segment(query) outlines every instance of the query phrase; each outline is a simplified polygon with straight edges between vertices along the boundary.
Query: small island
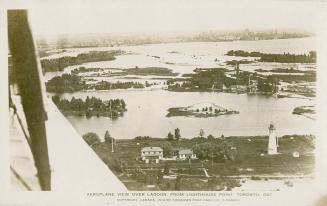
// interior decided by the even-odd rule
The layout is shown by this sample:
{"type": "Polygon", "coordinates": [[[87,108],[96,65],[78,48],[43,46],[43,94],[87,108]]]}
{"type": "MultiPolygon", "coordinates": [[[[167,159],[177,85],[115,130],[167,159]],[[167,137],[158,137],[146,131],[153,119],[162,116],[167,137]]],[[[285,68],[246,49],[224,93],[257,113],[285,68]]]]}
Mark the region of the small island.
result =
{"type": "Polygon", "coordinates": [[[207,102],[209,103],[199,103],[186,107],[177,107],[169,108],[166,117],[181,116],[186,116],[186,117],[190,116],[204,118],[209,117],[213,117],[222,115],[235,114],[239,114],[239,111],[231,110],[224,108],[213,103],[207,102]]]}
{"type": "Polygon", "coordinates": [[[307,70],[309,71],[303,70],[305,71],[301,70],[295,69],[292,67],[290,68],[280,68],[268,70],[263,69],[259,68],[261,69],[256,69],[253,71],[257,72],[266,73],[264,72],[279,73],[284,73],[288,74],[291,73],[296,74],[294,73],[305,74],[315,73],[315,71],[313,71],[307,70]]]}
{"type": "Polygon", "coordinates": [[[178,74],[179,73],[175,73],[170,69],[162,67],[143,67],[125,68],[127,69],[119,68],[87,68],[83,66],[80,67],[75,69],[71,71],[71,74],[78,75],[81,73],[87,73],[89,72],[97,74],[94,76],[125,76],[129,75],[146,76],[150,75],[155,76],[177,76],[178,74]]]}
{"type": "Polygon", "coordinates": [[[177,76],[178,74],[179,73],[175,73],[170,69],[163,67],[145,67],[143,68],[135,66],[137,67],[133,68],[124,69],[122,75],[139,75],[144,76],[148,75],[159,76],[177,76]]]}
{"type": "Polygon", "coordinates": [[[65,68],[69,66],[78,65],[89,62],[108,61],[112,61],[116,59],[115,55],[116,56],[124,54],[124,52],[120,50],[114,50],[110,51],[91,51],[87,53],[82,53],[77,55],[76,57],[72,56],[66,56],[58,58],[48,59],[42,59],[41,62],[42,68],[44,72],[50,72],[63,71],[64,69],[65,68]]]}
{"type": "Polygon", "coordinates": [[[316,63],[316,53],[315,51],[311,51],[307,54],[292,54],[288,53],[278,54],[262,53],[260,52],[249,52],[242,50],[231,50],[226,53],[227,56],[249,57],[253,57],[260,58],[259,61],[264,62],[269,62],[290,63],[316,63]]]}
{"type": "Polygon", "coordinates": [[[314,106],[301,106],[294,108],[294,109],[292,113],[297,115],[301,115],[311,119],[314,119],[313,115],[315,114],[315,110],[314,106]]]}
{"type": "Polygon", "coordinates": [[[61,112],[66,116],[73,116],[73,115],[90,117],[93,116],[101,117],[99,116],[109,117],[113,119],[117,118],[123,115],[124,112],[127,111],[126,104],[123,99],[112,99],[105,101],[95,97],[91,97],[87,96],[85,100],[78,98],[72,97],[71,101],[67,99],[62,99],[57,95],[52,96],[52,100],[56,105],[61,112]]]}

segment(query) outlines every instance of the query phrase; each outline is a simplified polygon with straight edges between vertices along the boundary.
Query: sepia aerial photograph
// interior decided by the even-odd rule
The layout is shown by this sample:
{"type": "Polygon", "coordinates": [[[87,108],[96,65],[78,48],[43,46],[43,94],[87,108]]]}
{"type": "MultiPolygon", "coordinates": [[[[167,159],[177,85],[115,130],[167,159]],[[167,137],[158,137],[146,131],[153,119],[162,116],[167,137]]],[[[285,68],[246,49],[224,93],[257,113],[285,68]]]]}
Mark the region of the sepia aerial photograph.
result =
{"type": "Polygon", "coordinates": [[[144,5],[132,4],[128,1],[111,1],[101,4],[84,3],[78,4],[53,4],[40,2],[23,9],[7,9],[8,49],[8,60],[10,156],[10,186],[13,191],[97,191],[101,190],[134,191],[291,191],[307,187],[315,181],[316,148],[317,55],[319,58],[316,17],[317,5],[309,1],[263,1],[249,4],[245,1],[239,3],[204,1],[181,2],[144,0],[144,5]]]}

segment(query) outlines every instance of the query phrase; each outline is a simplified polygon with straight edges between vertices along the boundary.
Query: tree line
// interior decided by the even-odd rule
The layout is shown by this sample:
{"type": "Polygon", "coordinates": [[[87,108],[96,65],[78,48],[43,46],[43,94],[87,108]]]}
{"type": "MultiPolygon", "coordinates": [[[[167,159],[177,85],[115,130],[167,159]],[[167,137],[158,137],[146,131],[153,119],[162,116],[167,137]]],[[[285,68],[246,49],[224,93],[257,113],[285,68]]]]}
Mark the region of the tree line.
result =
{"type": "Polygon", "coordinates": [[[80,76],[68,74],[62,74],[64,75],[54,77],[47,82],[46,83],[46,90],[49,92],[57,93],[72,92],[84,90],[105,90],[118,89],[139,88],[145,88],[145,86],[149,86],[153,85],[147,82],[146,81],[145,85],[139,82],[122,82],[118,81],[114,83],[106,81],[102,81],[90,84],[87,84],[80,76]]]}
{"type": "Polygon", "coordinates": [[[265,53],[257,52],[249,52],[242,50],[229,50],[226,55],[229,56],[251,57],[260,57],[259,61],[266,62],[270,62],[289,63],[316,63],[316,53],[315,51],[311,51],[307,54],[292,54],[288,53],[278,54],[265,53]]]}
{"type": "MultiPolygon", "coordinates": [[[[91,146],[96,145],[94,144],[99,144],[101,143],[101,139],[100,138],[97,134],[93,132],[89,132],[89,133],[84,134],[82,137],[87,144],[91,146]]],[[[115,137],[114,139],[110,134],[108,130],[106,130],[104,137],[105,143],[111,143],[115,141],[115,137]]]]}
{"type": "Polygon", "coordinates": [[[84,80],[83,82],[80,76],[68,74],[62,74],[64,75],[54,77],[47,82],[46,83],[46,90],[49,92],[60,93],[69,92],[73,92],[82,90],[88,88],[84,80]]]}
{"type": "Polygon", "coordinates": [[[180,80],[181,84],[173,80],[167,80],[168,90],[173,91],[211,91],[213,88],[219,91],[223,91],[224,85],[227,89],[234,85],[249,86],[249,79],[257,81],[257,92],[276,92],[276,86],[281,81],[292,83],[294,80],[295,82],[302,81],[307,81],[312,82],[316,81],[316,72],[307,72],[303,75],[276,74],[265,76],[259,74],[246,71],[236,70],[235,74],[231,74],[231,76],[227,76],[224,69],[220,68],[213,68],[215,69],[197,70],[195,74],[189,74],[188,79],[180,80]]]}
{"type": "Polygon", "coordinates": [[[112,51],[91,51],[87,53],[82,53],[77,55],[76,57],[68,56],[58,58],[48,59],[42,59],[41,62],[42,68],[44,72],[46,72],[63,71],[65,67],[82,64],[88,62],[107,61],[111,61],[116,59],[115,56],[120,54],[123,52],[119,50],[114,50],[112,51]]]}
{"type": "Polygon", "coordinates": [[[238,78],[231,78],[225,74],[226,70],[222,68],[213,68],[215,69],[195,70],[196,74],[189,74],[189,78],[181,83],[176,83],[171,80],[167,80],[168,90],[177,91],[185,91],[189,90],[202,91],[207,91],[213,89],[223,90],[223,86],[229,87],[232,85],[247,85],[248,83],[249,76],[251,73],[246,71],[240,72],[235,76],[238,78]]]}

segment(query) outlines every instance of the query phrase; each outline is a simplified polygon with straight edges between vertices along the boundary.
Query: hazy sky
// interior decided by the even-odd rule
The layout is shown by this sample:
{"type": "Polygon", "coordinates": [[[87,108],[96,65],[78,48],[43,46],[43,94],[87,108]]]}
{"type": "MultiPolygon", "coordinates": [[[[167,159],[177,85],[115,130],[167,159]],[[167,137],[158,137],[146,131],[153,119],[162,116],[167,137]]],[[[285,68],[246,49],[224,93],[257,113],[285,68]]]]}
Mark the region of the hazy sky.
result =
{"type": "MultiPolygon", "coordinates": [[[[22,8],[29,8],[30,20],[35,34],[81,33],[124,32],[144,32],[177,31],[214,30],[245,29],[243,28],[256,29],[287,28],[311,30],[315,29],[318,10],[322,6],[316,1],[277,1],[265,0],[255,1],[243,0],[239,1],[233,0],[160,0],[105,0],[101,1],[83,0],[51,1],[57,3],[45,3],[50,0],[36,1],[25,1],[19,5],[22,8]]],[[[15,8],[15,4],[8,7],[15,8]]]]}

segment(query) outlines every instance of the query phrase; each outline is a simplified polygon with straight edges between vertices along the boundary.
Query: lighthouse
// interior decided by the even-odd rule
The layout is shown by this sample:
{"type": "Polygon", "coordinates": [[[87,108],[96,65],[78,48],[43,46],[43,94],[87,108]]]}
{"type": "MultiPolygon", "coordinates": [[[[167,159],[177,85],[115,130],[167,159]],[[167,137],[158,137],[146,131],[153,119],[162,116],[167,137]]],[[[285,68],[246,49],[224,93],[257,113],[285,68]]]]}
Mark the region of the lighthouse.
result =
{"type": "Polygon", "coordinates": [[[277,141],[276,130],[275,126],[271,123],[268,128],[269,129],[269,133],[268,150],[268,155],[278,154],[277,153],[277,141]]]}

